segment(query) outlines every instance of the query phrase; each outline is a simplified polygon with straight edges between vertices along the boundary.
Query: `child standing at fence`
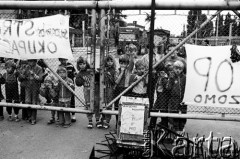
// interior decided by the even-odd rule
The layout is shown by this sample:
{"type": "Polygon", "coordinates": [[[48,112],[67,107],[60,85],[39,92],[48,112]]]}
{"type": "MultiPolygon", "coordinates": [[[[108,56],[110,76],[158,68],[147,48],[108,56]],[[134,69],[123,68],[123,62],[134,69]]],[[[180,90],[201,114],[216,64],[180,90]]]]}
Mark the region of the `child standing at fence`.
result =
{"type": "MultiPolygon", "coordinates": [[[[183,72],[184,64],[184,63],[180,61],[176,61],[173,65],[173,71],[169,73],[169,76],[168,81],[166,85],[166,89],[169,90],[170,96],[170,98],[168,104],[168,112],[173,113],[185,113],[187,112],[187,108],[186,105],[181,105],[180,103],[182,102],[184,95],[186,81],[186,77],[183,72]]],[[[184,128],[186,123],[186,119],[176,118],[169,118],[169,126],[172,130],[180,133],[180,132],[184,131],[184,128]]]]}
{"type": "MultiPolygon", "coordinates": [[[[1,82],[2,80],[4,84],[5,82],[5,86],[6,102],[9,103],[20,103],[19,100],[18,80],[19,73],[16,70],[16,65],[13,60],[8,60],[5,64],[6,71],[1,78],[1,82]]],[[[9,115],[8,120],[11,121],[13,120],[12,113],[12,109],[14,110],[15,116],[15,120],[16,122],[20,121],[19,117],[18,116],[19,112],[19,108],[15,107],[8,107],[6,108],[8,115],[9,115]]]]}
{"type": "MultiPolygon", "coordinates": [[[[147,96],[147,90],[148,78],[146,75],[140,82],[133,87],[131,92],[131,96],[136,97],[146,98],[147,96]]],[[[139,79],[142,78],[142,77],[146,71],[148,66],[146,66],[144,62],[142,60],[138,60],[137,62],[136,60],[135,66],[135,70],[134,75],[133,73],[130,77],[129,84],[130,85],[139,79]]]]}
{"type": "MultiPolygon", "coordinates": [[[[60,81],[58,81],[58,83],[55,88],[56,93],[57,92],[59,103],[59,107],[63,107],[70,108],[72,92],[60,81]]],[[[67,112],[59,111],[59,125],[65,127],[63,128],[67,128],[71,126],[71,116],[70,112],[67,112]]],[[[57,72],[59,75],[66,83],[68,85],[74,90],[75,88],[73,82],[70,78],[67,77],[67,71],[65,67],[59,66],[57,70],[57,72]]]]}
{"type": "MultiPolygon", "coordinates": [[[[4,82],[5,81],[1,80],[2,78],[0,78],[0,79],[0,103],[2,99],[3,101],[4,97],[2,93],[2,88],[1,90],[2,86],[1,88],[2,84],[4,84],[4,82]]],[[[0,121],[4,120],[4,116],[3,111],[4,110],[2,106],[0,106],[0,121]]],[[[0,72],[0,77],[2,76],[2,75],[0,72]]]]}
{"type": "MultiPolygon", "coordinates": [[[[51,101],[52,102],[48,104],[52,106],[57,106],[58,104],[58,97],[57,93],[54,89],[54,88],[56,84],[56,82],[53,76],[49,75],[44,79],[44,82],[40,88],[40,95],[51,101]]],[[[51,113],[51,117],[49,121],[48,120],[48,124],[52,124],[55,123],[55,117],[56,111],[53,111],[52,109],[51,113]]]]}
{"type": "MultiPolygon", "coordinates": [[[[108,55],[105,59],[104,67],[104,82],[106,89],[105,87],[104,94],[104,101],[106,105],[112,101],[113,97],[113,93],[115,85],[116,76],[117,72],[116,67],[116,63],[113,56],[112,55],[108,55]]],[[[104,117],[102,118],[103,124],[103,128],[107,129],[109,128],[109,124],[111,119],[111,115],[108,114],[104,115],[105,114],[101,115],[104,117]]],[[[106,109],[110,110],[112,108],[110,107],[106,109]]]]}
{"type": "MultiPolygon", "coordinates": [[[[63,58],[59,58],[60,64],[59,66],[65,67],[67,71],[67,77],[71,79],[73,82],[74,85],[74,80],[76,72],[76,71],[73,65],[69,62],[68,61],[68,60],[63,58]]],[[[75,108],[75,98],[74,94],[72,94],[71,99],[70,107],[73,108],[75,108]]],[[[76,119],[74,111],[73,113],[72,111],[71,122],[76,122],[76,119]]]]}
{"type": "MultiPolygon", "coordinates": [[[[92,77],[89,62],[88,64],[87,60],[80,56],[77,61],[77,68],[79,71],[76,77],[76,85],[78,86],[82,86],[84,87],[83,90],[86,107],[85,107],[88,111],[90,108],[90,89],[91,89],[90,85],[91,79],[92,77]]],[[[96,127],[101,129],[102,125],[99,119],[100,119],[99,106],[99,75],[98,71],[95,75],[95,90],[94,109],[93,111],[95,115],[96,121],[96,127]]],[[[87,126],[90,129],[94,128],[93,127],[93,122],[92,117],[93,119],[93,114],[87,114],[87,117],[89,122],[87,126]]]]}
{"type": "MultiPolygon", "coordinates": [[[[28,64],[25,69],[25,74],[23,77],[25,76],[27,80],[26,82],[25,93],[25,100],[26,104],[39,104],[39,91],[42,79],[43,73],[42,69],[41,67],[37,65],[37,60],[35,59],[29,59],[28,62],[28,64]]],[[[31,122],[32,126],[36,124],[37,110],[35,109],[28,109],[28,116],[30,117],[29,122],[31,122]]]]}

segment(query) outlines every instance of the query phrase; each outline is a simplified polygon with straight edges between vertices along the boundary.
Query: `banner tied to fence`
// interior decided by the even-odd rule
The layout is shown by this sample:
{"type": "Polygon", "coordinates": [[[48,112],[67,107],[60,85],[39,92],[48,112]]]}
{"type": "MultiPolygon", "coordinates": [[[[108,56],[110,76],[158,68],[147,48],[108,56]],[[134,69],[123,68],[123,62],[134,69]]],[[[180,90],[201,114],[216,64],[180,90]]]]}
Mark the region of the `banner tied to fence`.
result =
{"type": "Polygon", "coordinates": [[[194,105],[199,106],[210,106],[232,108],[240,108],[240,62],[232,62],[231,58],[231,50],[232,46],[206,46],[186,45],[187,59],[187,78],[185,92],[183,102],[194,105]]]}
{"type": "Polygon", "coordinates": [[[55,16],[50,16],[38,18],[28,19],[10,19],[0,20],[0,55],[1,57],[21,59],[36,59],[59,58],[65,58],[71,60],[73,59],[72,50],[71,52],[69,37],[69,16],[59,15],[53,15],[55,16]]]}

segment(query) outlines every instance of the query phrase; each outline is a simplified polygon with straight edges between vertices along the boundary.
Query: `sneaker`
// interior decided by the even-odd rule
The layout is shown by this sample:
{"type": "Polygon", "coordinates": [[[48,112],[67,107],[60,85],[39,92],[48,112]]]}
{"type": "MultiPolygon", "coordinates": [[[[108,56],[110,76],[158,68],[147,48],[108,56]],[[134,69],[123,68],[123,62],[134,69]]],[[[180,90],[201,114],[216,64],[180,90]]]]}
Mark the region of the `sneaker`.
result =
{"type": "Polygon", "coordinates": [[[63,127],[65,128],[69,128],[71,125],[71,123],[67,124],[64,124],[63,127]]]}
{"type": "Polygon", "coordinates": [[[104,122],[102,126],[103,128],[108,129],[110,126],[108,122],[104,122]]]}
{"type": "Polygon", "coordinates": [[[35,125],[36,123],[36,121],[34,120],[32,120],[31,125],[35,125]]]}
{"type": "Polygon", "coordinates": [[[93,128],[93,124],[94,123],[90,122],[89,123],[87,126],[87,128],[92,129],[93,128]]]}
{"type": "Polygon", "coordinates": [[[75,115],[72,115],[71,123],[72,122],[76,122],[76,119],[75,115]]]}
{"type": "Polygon", "coordinates": [[[47,123],[47,124],[51,124],[55,123],[55,119],[53,118],[51,118],[47,123]]]}
{"type": "Polygon", "coordinates": [[[13,121],[12,116],[9,116],[8,119],[8,121],[13,121]]]}
{"type": "Polygon", "coordinates": [[[4,116],[0,116],[0,121],[4,120],[4,116]]]}
{"type": "Polygon", "coordinates": [[[16,116],[15,119],[16,122],[19,122],[20,120],[18,116],[16,116]]]}
{"type": "Polygon", "coordinates": [[[102,122],[98,121],[96,123],[96,127],[98,128],[102,128],[102,122]]]}

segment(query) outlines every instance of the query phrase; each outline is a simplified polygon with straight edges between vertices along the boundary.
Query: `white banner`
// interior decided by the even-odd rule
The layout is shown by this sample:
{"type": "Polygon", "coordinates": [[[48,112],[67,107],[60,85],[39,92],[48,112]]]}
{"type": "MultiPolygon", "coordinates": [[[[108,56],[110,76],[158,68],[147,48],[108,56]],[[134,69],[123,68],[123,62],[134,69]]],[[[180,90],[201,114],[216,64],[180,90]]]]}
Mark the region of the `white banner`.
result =
{"type": "Polygon", "coordinates": [[[23,59],[37,59],[60,58],[65,58],[71,60],[73,59],[72,50],[71,52],[69,37],[69,16],[59,15],[50,16],[46,17],[30,19],[12,19],[0,20],[0,57],[23,59]]]}
{"type": "Polygon", "coordinates": [[[121,133],[132,134],[141,135],[143,134],[144,122],[144,115],[145,107],[141,105],[122,105],[121,120],[121,124],[120,131],[121,133]]]}
{"type": "Polygon", "coordinates": [[[240,106],[239,101],[240,103],[240,62],[233,63],[230,58],[231,54],[231,46],[206,46],[186,45],[187,59],[187,78],[184,98],[183,102],[190,104],[201,106],[209,106],[239,108],[240,106]]]}

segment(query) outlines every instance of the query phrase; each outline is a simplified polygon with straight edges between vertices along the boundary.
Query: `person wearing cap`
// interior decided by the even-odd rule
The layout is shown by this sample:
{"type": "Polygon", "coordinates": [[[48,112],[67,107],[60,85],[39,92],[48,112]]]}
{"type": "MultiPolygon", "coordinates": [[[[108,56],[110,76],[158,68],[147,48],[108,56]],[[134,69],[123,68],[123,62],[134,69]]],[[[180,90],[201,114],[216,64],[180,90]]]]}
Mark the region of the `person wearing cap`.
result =
{"type": "MultiPolygon", "coordinates": [[[[40,89],[40,95],[45,98],[50,100],[52,102],[48,104],[51,106],[57,106],[58,104],[58,96],[55,90],[54,91],[54,87],[57,83],[54,78],[53,76],[49,75],[46,77],[45,77],[44,82],[41,86],[40,89]]],[[[51,113],[51,117],[49,121],[48,120],[48,124],[52,124],[55,123],[55,117],[56,111],[53,111],[52,109],[51,113]]]]}
{"type": "MultiPolygon", "coordinates": [[[[25,100],[26,104],[32,104],[36,105],[39,104],[39,91],[41,84],[43,73],[42,68],[38,65],[37,64],[37,59],[29,59],[28,62],[28,64],[23,72],[22,77],[20,78],[24,78],[26,79],[25,96],[25,100]]],[[[36,123],[37,114],[37,110],[35,109],[28,109],[28,113],[29,121],[32,125],[35,125],[36,123]]]]}
{"type": "MultiPolygon", "coordinates": [[[[182,61],[175,61],[173,65],[173,71],[169,73],[168,82],[167,80],[166,89],[169,91],[170,97],[168,104],[168,112],[171,113],[186,113],[187,111],[186,105],[182,105],[181,103],[183,99],[184,95],[186,81],[186,77],[184,73],[183,75],[183,71],[184,65],[182,61]]],[[[186,123],[186,119],[176,118],[169,118],[169,124],[171,129],[179,133],[184,131],[184,127],[186,123]]]]}
{"type": "MultiPolygon", "coordinates": [[[[76,75],[76,70],[74,66],[69,62],[68,61],[68,60],[63,58],[59,58],[60,65],[59,66],[65,67],[67,71],[67,77],[71,79],[73,82],[74,84],[75,73],[76,75]]],[[[71,105],[70,103],[71,108],[75,108],[75,97],[73,93],[71,99],[71,105]]],[[[73,113],[72,111],[71,122],[76,122],[76,119],[74,111],[73,113]]]]}
{"type": "MultiPolygon", "coordinates": [[[[59,80],[54,88],[57,94],[58,98],[58,105],[59,107],[63,107],[70,108],[72,93],[63,83],[59,80]]],[[[57,126],[62,126],[65,128],[67,128],[71,126],[71,116],[70,112],[67,112],[59,111],[59,122],[57,126]]],[[[59,66],[57,70],[58,75],[66,82],[66,84],[74,90],[75,88],[75,87],[72,80],[71,79],[67,77],[67,70],[65,67],[59,66]]]]}
{"type": "MultiPolygon", "coordinates": [[[[7,103],[20,103],[19,100],[18,80],[19,73],[16,70],[16,65],[13,60],[8,60],[5,64],[6,71],[3,75],[0,80],[5,84],[5,88],[6,100],[7,103]]],[[[15,116],[15,120],[16,122],[20,121],[19,117],[18,116],[19,112],[19,108],[15,107],[7,107],[6,109],[9,116],[8,119],[8,121],[12,121],[13,120],[12,115],[12,108],[14,111],[15,116]]]]}

